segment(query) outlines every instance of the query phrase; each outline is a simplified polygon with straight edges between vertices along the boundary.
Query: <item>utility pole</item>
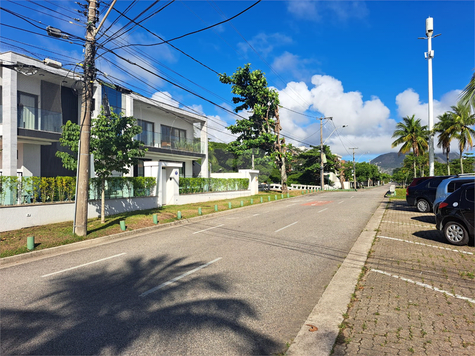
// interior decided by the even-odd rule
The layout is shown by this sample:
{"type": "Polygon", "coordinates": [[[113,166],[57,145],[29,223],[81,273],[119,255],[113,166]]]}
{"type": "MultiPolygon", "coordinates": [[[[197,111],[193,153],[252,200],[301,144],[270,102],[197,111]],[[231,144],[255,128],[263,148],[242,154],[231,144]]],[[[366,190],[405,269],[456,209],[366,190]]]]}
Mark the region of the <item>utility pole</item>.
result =
{"type": "Polygon", "coordinates": [[[95,26],[97,19],[96,0],[90,0],[89,5],[87,19],[87,27],[85,49],[84,68],[84,82],[83,99],[80,122],[80,146],[78,167],[75,220],[74,233],[79,236],[87,236],[87,218],[90,169],[90,157],[89,153],[90,145],[90,132],[92,111],[94,82],[96,74],[95,65],[95,59],[96,47],[95,40],[96,30],[95,26]]]}
{"type": "Polygon", "coordinates": [[[349,148],[353,150],[353,177],[354,187],[355,191],[357,189],[356,184],[356,177],[355,160],[355,150],[359,148],[357,147],[353,147],[355,148],[349,148]]]}
{"type": "Polygon", "coordinates": [[[323,156],[324,158],[323,147],[323,120],[326,119],[332,120],[332,117],[322,117],[317,119],[321,120],[320,121],[320,184],[322,192],[324,189],[324,165],[323,160],[324,162],[323,156]]]}

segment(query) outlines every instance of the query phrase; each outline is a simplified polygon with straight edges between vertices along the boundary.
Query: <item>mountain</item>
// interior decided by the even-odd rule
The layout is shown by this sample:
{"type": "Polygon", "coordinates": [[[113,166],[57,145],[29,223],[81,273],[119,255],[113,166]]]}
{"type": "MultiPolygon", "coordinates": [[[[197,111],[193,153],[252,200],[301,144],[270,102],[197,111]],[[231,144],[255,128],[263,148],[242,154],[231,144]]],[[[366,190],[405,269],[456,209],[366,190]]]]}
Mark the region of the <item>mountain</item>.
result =
{"type": "MultiPolygon", "coordinates": [[[[380,167],[382,172],[392,174],[395,168],[400,168],[406,155],[399,155],[395,152],[391,152],[389,153],[383,154],[377,157],[370,161],[370,163],[375,164],[380,167]]],[[[446,159],[445,154],[441,153],[436,153],[435,158],[438,162],[442,163],[446,163],[446,159]]],[[[459,158],[459,155],[451,152],[449,155],[450,160],[459,158]]]]}

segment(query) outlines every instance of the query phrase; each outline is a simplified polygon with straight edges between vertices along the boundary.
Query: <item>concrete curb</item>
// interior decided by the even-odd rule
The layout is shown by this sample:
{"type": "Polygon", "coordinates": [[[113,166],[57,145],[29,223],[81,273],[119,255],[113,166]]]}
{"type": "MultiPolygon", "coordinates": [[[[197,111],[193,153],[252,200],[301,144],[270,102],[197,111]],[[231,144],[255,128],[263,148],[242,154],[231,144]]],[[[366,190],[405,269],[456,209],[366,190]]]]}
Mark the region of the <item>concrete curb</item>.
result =
{"type": "Polygon", "coordinates": [[[287,356],[305,356],[309,355],[318,356],[330,355],[334,344],[339,332],[339,327],[344,320],[343,316],[347,311],[350,302],[363,267],[365,263],[384,213],[388,200],[384,199],[380,204],[353,246],[349,253],[321,297],[319,301],[310,314],[286,353],[287,356]],[[318,331],[311,332],[309,324],[318,327],[318,331]]]}
{"type": "MultiPolygon", "coordinates": [[[[226,214],[234,212],[238,209],[247,209],[262,205],[261,202],[249,205],[243,207],[239,206],[226,210],[219,211],[204,215],[192,217],[187,219],[178,220],[160,225],[152,226],[130,231],[127,231],[116,234],[105,236],[54,247],[29,252],[0,259],[0,269],[23,263],[30,262],[49,257],[79,250],[90,248],[98,245],[117,242],[126,239],[138,237],[142,235],[166,228],[170,228],[176,225],[188,224],[196,220],[211,218],[219,214],[226,214]]],[[[282,199],[267,201],[262,204],[282,202],[295,198],[300,199],[307,196],[317,194],[317,192],[282,199]]]]}

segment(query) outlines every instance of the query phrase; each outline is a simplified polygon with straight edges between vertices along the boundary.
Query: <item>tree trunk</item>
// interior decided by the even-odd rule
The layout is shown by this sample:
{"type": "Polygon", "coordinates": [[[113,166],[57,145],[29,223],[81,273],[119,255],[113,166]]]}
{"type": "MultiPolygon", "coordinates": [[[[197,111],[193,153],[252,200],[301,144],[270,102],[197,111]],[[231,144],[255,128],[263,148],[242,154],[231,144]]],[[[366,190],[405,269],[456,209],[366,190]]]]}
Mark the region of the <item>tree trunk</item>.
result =
{"type": "Polygon", "coordinates": [[[464,173],[463,166],[463,159],[462,154],[463,156],[463,151],[461,148],[460,153],[460,163],[461,171],[462,175],[464,173]]]}
{"type": "Polygon", "coordinates": [[[413,165],[414,173],[414,177],[415,179],[417,175],[416,168],[416,162],[414,158],[413,165]]]}
{"type": "Polygon", "coordinates": [[[450,175],[450,170],[449,155],[449,150],[447,150],[446,153],[447,170],[447,174],[450,175]]]}
{"type": "Polygon", "coordinates": [[[102,179],[101,182],[101,223],[105,223],[105,179],[102,179]]]}

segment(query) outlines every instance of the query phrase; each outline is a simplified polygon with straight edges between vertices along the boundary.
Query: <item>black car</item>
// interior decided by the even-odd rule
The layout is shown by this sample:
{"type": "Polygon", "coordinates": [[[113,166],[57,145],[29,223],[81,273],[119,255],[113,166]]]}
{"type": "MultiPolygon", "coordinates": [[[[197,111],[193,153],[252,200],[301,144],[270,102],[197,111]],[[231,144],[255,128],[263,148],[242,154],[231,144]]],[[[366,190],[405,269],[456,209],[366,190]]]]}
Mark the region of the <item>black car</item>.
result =
{"type": "Polygon", "coordinates": [[[406,190],[406,202],[411,206],[415,206],[419,212],[428,212],[432,211],[433,203],[435,199],[438,185],[445,179],[452,176],[436,176],[434,177],[429,177],[426,179],[417,180],[415,185],[410,185],[406,190]]]}
{"type": "Polygon", "coordinates": [[[475,232],[474,220],[475,214],[475,183],[468,183],[463,185],[443,201],[439,204],[437,212],[435,216],[437,229],[443,231],[445,237],[449,243],[456,245],[464,245],[471,241],[472,246],[473,244],[475,232]]]}

